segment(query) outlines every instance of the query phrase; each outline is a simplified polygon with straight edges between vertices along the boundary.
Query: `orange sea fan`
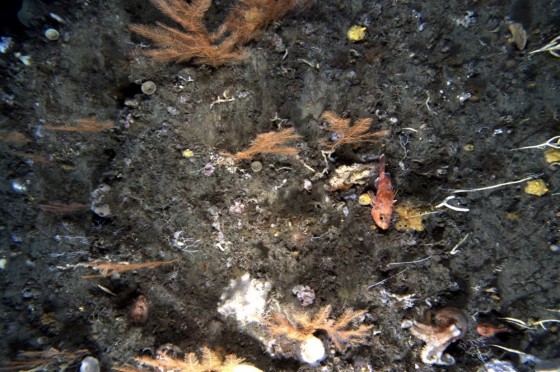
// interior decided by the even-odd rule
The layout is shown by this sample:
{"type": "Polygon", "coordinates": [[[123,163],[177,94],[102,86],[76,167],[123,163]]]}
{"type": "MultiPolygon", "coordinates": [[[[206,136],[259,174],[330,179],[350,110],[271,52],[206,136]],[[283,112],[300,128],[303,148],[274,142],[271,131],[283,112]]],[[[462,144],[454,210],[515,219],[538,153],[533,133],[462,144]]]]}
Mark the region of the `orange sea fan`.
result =
{"type": "Polygon", "coordinates": [[[356,345],[363,344],[366,340],[373,325],[367,325],[361,324],[356,327],[352,327],[352,323],[359,320],[366,312],[365,310],[357,311],[350,309],[346,309],[341,316],[335,319],[330,318],[332,308],[329,306],[325,306],[312,316],[306,313],[295,312],[291,314],[272,313],[264,320],[270,334],[274,336],[281,336],[298,341],[303,341],[318,330],[322,330],[326,331],[337,350],[343,350],[343,345],[356,345]]]}
{"type": "Polygon", "coordinates": [[[237,160],[250,160],[258,154],[270,154],[291,156],[293,157],[297,156],[299,150],[294,147],[285,146],[286,143],[293,140],[299,139],[303,136],[296,134],[293,128],[287,128],[277,132],[273,131],[257,135],[257,136],[252,145],[246,150],[233,154],[227,154],[225,155],[230,156],[237,160]]]}
{"type": "Polygon", "coordinates": [[[233,34],[225,38],[219,38],[209,33],[203,19],[211,4],[211,0],[193,0],[189,3],[183,0],[150,0],[154,5],[164,14],[181,26],[182,30],[159,23],[155,26],[140,25],[136,24],[130,25],[130,30],[154,42],[158,48],[142,51],[142,53],[158,61],[182,63],[192,60],[197,64],[205,64],[215,67],[244,60],[249,55],[237,46],[237,38],[233,34]]]}
{"type": "Polygon", "coordinates": [[[94,118],[81,118],[77,120],[77,124],[74,126],[64,126],[50,125],[46,125],[42,128],[49,130],[55,131],[72,132],[82,132],[91,133],[100,132],[104,130],[114,128],[114,122],[110,120],[100,121],[94,118]]]}
{"type": "Polygon", "coordinates": [[[370,118],[362,118],[355,121],[354,125],[350,126],[351,120],[342,118],[332,111],[327,111],[322,114],[321,118],[329,124],[329,130],[335,133],[337,138],[333,141],[325,141],[324,144],[327,152],[332,152],[336,150],[336,148],[345,144],[355,144],[367,142],[372,142],[390,134],[390,130],[385,130],[374,132],[368,132],[373,120],[370,118]]]}

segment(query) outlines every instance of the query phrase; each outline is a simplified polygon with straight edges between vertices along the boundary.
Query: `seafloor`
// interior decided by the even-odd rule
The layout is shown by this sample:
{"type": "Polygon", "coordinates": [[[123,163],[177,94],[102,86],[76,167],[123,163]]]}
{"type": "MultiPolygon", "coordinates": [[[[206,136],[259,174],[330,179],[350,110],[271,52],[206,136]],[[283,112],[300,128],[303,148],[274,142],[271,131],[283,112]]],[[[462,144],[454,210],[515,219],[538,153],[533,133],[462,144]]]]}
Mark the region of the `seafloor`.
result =
{"type": "MultiPolygon", "coordinates": [[[[171,344],[188,354],[208,347],[222,354],[235,354],[263,370],[382,371],[439,370],[474,371],[493,361],[518,371],[560,366],[559,192],[557,140],[537,147],[560,133],[560,60],[548,52],[530,54],[559,35],[560,1],[484,1],[318,1],[288,13],[247,44],[248,58],[241,63],[214,68],[192,63],[161,63],[137,53],[150,47],[148,41],[130,32],[129,24],[174,24],[147,0],[25,1],[17,19],[18,6],[3,15],[0,94],[1,217],[0,280],[1,358],[5,371],[37,354],[47,370],[77,370],[84,354],[98,358],[102,370],[128,365],[139,368],[136,356],[154,356],[162,345],[171,344]],[[365,340],[335,349],[327,331],[313,332],[327,346],[328,357],[315,368],[298,361],[296,352],[272,352],[259,336],[268,332],[255,318],[244,323],[217,311],[227,284],[245,274],[267,289],[265,310],[312,314],[331,305],[333,320],[348,308],[367,311],[357,322],[371,327],[365,340]],[[456,360],[454,366],[429,365],[421,360],[422,342],[401,324],[446,307],[459,308],[469,320],[468,330],[445,351],[456,360]],[[374,190],[379,155],[384,154],[397,198],[390,228],[384,231],[374,226],[369,206],[358,203],[359,195],[374,190]],[[341,146],[329,156],[323,153],[336,139],[321,116],[327,110],[349,119],[372,118],[371,132],[387,129],[391,133],[372,142],[341,146]],[[292,127],[302,138],[289,144],[299,151],[297,156],[258,154],[251,160],[232,161],[226,155],[246,149],[258,134],[292,127]],[[146,263],[172,260],[165,265],[114,273],[90,268],[100,263],[146,263]],[[131,319],[130,308],[142,295],[149,307],[148,319],[131,319]],[[333,178],[343,165],[357,167],[341,187],[333,187],[333,178]],[[305,308],[291,290],[300,284],[316,297],[305,308]],[[526,46],[512,41],[512,23],[527,33],[526,46]],[[366,30],[362,41],[349,41],[347,31],[354,25],[366,30]],[[481,322],[504,331],[485,337],[476,332],[481,322]],[[145,81],[153,81],[158,89],[148,96],[140,89],[145,81]],[[46,355],[55,349],[76,356],[54,360],[46,355]],[[53,42],[44,36],[49,27],[61,35],[53,42]],[[496,185],[488,190],[453,193],[496,185]]],[[[204,20],[209,28],[217,28],[234,1],[215,1],[204,20]]]]}

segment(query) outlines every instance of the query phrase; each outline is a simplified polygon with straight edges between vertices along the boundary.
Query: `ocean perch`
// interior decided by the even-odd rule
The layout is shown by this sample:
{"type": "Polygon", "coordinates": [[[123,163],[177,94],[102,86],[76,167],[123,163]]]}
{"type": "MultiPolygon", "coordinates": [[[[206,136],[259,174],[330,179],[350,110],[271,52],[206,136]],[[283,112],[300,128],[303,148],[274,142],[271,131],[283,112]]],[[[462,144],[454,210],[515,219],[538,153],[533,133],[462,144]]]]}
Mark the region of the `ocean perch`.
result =
{"type": "Polygon", "coordinates": [[[385,156],[383,153],[380,157],[378,166],[379,170],[379,175],[375,182],[376,194],[374,195],[372,191],[368,192],[371,198],[371,207],[372,205],[371,215],[376,225],[381,229],[386,230],[389,228],[393,212],[394,194],[390,177],[385,171],[386,162],[385,161],[385,156]]]}

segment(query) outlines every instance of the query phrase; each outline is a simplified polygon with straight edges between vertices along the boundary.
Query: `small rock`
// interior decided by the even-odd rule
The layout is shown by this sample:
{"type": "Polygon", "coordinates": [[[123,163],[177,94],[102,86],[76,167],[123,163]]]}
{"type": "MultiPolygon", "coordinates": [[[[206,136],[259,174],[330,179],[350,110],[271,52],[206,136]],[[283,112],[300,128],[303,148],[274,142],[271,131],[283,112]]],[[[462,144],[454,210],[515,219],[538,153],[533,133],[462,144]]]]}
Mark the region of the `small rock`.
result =
{"type": "Polygon", "coordinates": [[[312,182],[308,179],[305,179],[304,182],[304,188],[307,192],[311,192],[313,187],[313,186],[312,182]]]}
{"type": "Polygon", "coordinates": [[[80,367],[80,372],[99,372],[100,370],[99,362],[96,358],[89,356],[82,360],[80,367]]]}
{"type": "Polygon", "coordinates": [[[259,161],[255,161],[251,163],[251,167],[252,171],[256,173],[261,171],[263,167],[262,163],[259,161]]]}
{"type": "Polygon", "coordinates": [[[60,34],[56,29],[50,28],[46,30],[44,34],[47,39],[51,41],[56,41],[59,39],[60,35],[60,34]]]}
{"type": "Polygon", "coordinates": [[[143,93],[147,95],[151,95],[155,93],[157,89],[157,88],[156,84],[152,81],[146,81],[141,85],[141,89],[143,93]]]}
{"type": "Polygon", "coordinates": [[[527,41],[527,34],[523,27],[521,23],[513,23],[508,26],[509,30],[512,35],[512,36],[508,41],[511,43],[515,44],[518,50],[522,50],[525,48],[527,41]]]}
{"type": "Polygon", "coordinates": [[[142,325],[146,323],[148,319],[149,312],[148,307],[148,302],[145,296],[139,295],[135,300],[130,310],[130,317],[133,323],[142,325]]]}
{"type": "Polygon", "coordinates": [[[305,307],[310,305],[314,302],[315,298],[315,291],[308,286],[298,285],[297,285],[292,288],[292,292],[297,298],[300,302],[301,305],[305,307]]]}

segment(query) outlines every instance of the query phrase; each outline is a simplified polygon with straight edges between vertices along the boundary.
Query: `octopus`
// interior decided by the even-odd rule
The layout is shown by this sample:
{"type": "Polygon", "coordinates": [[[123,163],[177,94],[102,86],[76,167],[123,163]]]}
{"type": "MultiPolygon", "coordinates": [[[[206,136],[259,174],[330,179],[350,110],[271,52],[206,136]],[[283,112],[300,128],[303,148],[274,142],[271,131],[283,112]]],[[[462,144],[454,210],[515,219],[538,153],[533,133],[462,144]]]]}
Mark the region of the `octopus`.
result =
{"type": "Polygon", "coordinates": [[[455,359],[444,352],[451,343],[458,340],[466,333],[468,326],[468,320],[466,316],[460,309],[452,307],[446,307],[435,312],[431,311],[427,311],[424,316],[424,322],[413,321],[405,325],[415,337],[425,342],[425,345],[421,353],[421,359],[424,364],[448,366],[455,364],[455,359]]]}

